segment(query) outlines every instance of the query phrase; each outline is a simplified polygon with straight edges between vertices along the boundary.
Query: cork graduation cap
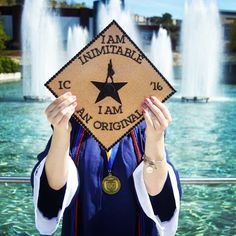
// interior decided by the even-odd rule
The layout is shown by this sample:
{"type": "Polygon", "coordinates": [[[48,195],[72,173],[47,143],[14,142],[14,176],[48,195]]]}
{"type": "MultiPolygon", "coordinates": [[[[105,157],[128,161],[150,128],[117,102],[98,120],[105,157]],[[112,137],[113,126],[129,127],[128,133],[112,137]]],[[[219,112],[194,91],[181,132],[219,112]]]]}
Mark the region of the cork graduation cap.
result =
{"type": "Polygon", "coordinates": [[[45,85],[53,94],[57,97],[69,91],[73,94],[77,96],[78,105],[73,115],[76,119],[100,144],[104,149],[108,150],[143,120],[141,105],[146,97],[153,95],[163,102],[176,92],[161,74],[144,54],[131,39],[122,28],[118,25],[116,21],[113,21],[101,32],[84,48],[56,73],[45,85]]]}

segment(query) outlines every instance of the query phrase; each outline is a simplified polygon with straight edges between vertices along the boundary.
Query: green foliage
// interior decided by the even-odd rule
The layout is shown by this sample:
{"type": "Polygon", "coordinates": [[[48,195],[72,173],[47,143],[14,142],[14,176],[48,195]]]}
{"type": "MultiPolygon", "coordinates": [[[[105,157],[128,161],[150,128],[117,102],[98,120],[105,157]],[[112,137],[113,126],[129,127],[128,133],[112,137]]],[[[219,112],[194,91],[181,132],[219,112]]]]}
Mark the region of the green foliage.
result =
{"type": "Polygon", "coordinates": [[[9,5],[8,2],[8,0],[2,0],[1,2],[0,0],[0,5],[9,5]]]}
{"type": "Polygon", "coordinates": [[[50,4],[52,7],[63,8],[82,8],[86,7],[86,6],[85,2],[79,3],[75,3],[69,4],[65,1],[60,1],[60,2],[56,0],[50,0],[50,4]]]}
{"type": "Polygon", "coordinates": [[[173,33],[179,30],[179,27],[178,26],[174,24],[172,17],[172,15],[168,13],[164,13],[166,14],[163,14],[159,21],[159,25],[163,25],[161,26],[166,29],[169,33],[173,33]]]}
{"type": "Polygon", "coordinates": [[[8,36],[6,34],[4,30],[3,23],[0,19],[0,50],[2,50],[6,48],[6,41],[8,40],[8,36]]]}
{"type": "Polygon", "coordinates": [[[151,17],[150,20],[151,24],[156,25],[160,25],[158,26],[162,25],[161,26],[169,31],[171,31],[175,30],[176,26],[173,22],[172,15],[168,13],[166,13],[161,16],[163,17],[151,17]]]}
{"type": "Polygon", "coordinates": [[[50,4],[52,7],[56,7],[57,5],[57,0],[51,0],[50,3],[50,4]]]}
{"type": "Polygon", "coordinates": [[[0,0],[0,5],[7,6],[11,5],[15,5],[16,4],[16,0],[0,0]]]}
{"type": "Polygon", "coordinates": [[[232,52],[236,52],[236,20],[234,20],[233,23],[230,24],[229,39],[229,50],[232,52]]]}
{"type": "Polygon", "coordinates": [[[19,72],[20,70],[20,66],[10,58],[8,57],[0,57],[0,73],[12,73],[19,72]]]}
{"type": "Polygon", "coordinates": [[[170,30],[173,26],[173,24],[172,15],[168,13],[165,13],[165,15],[164,13],[160,19],[160,24],[165,28],[168,30],[170,30]]]}
{"type": "Polygon", "coordinates": [[[167,30],[170,35],[172,43],[173,49],[175,49],[180,35],[180,26],[174,24],[172,17],[172,15],[168,13],[166,13],[161,16],[163,17],[151,17],[150,20],[151,24],[156,25],[157,25],[161,26],[167,30]]]}

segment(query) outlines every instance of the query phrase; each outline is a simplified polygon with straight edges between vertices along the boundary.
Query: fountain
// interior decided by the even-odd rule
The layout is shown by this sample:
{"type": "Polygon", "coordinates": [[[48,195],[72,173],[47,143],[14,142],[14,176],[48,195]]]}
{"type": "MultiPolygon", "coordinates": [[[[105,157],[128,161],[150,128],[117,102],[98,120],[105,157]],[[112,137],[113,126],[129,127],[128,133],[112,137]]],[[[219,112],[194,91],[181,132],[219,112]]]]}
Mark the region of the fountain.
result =
{"type": "MultiPolygon", "coordinates": [[[[121,2],[120,0],[110,0],[108,5],[100,4],[98,14],[98,30],[100,31],[114,19],[116,20],[132,39],[138,46],[142,49],[141,39],[140,38],[136,27],[130,13],[127,11],[122,9],[121,2]]],[[[150,55],[150,59],[153,63],[158,69],[167,79],[171,83],[173,83],[173,62],[172,55],[171,42],[170,37],[165,29],[160,28],[157,36],[153,33],[152,41],[149,53],[147,48],[146,53],[150,55]]]]}
{"type": "Polygon", "coordinates": [[[67,43],[67,55],[68,61],[88,43],[89,34],[87,29],[81,27],[77,25],[75,26],[70,26],[68,30],[67,43]]]}
{"type": "Polygon", "coordinates": [[[215,95],[217,86],[219,82],[221,70],[220,61],[222,49],[222,32],[219,14],[215,0],[206,1],[200,0],[186,1],[182,29],[182,54],[183,58],[182,69],[182,100],[186,101],[190,100],[197,101],[202,101],[200,100],[208,101],[209,97],[215,95]]]}
{"type": "Polygon", "coordinates": [[[141,48],[141,40],[139,39],[137,30],[130,13],[126,10],[122,10],[122,5],[120,0],[110,0],[108,4],[106,5],[100,3],[99,7],[98,14],[97,22],[98,26],[97,28],[99,32],[107,26],[112,20],[116,20],[118,23],[126,32],[135,43],[141,48]]]}
{"type": "Polygon", "coordinates": [[[71,26],[68,28],[67,39],[67,46],[65,51],[63,44],[62,26],[59,15],[52,11],[49,7],[46,0],[38,0],[36,1],[26,0],[24,6],[22,18],[22,52],[23,68],[23,95],[26,100],[44,100],[52,97],[48,90],[44,87],[44,83],[48,80],[70,59],[81,49],[85,46],[88,40],[88,31],[77,25],[71,26]]]}
{"type": "Polygon", "coordinates": [[[153,63],[157,68],[170,83],[173,84],[173,59],[171,41],[170,37],[168,34],[167,30],[160,27],[160,28],[157,35],[153,33],[150,50],[150,58],[153,63]]]}
{"type": "Polygon", "coordinates": [[[60,57],[60,49],[62,46],[59,28],[58,19],[55,14],[48,8],[47,1],[43,0],[32,1],[30,0],[26,0],[24,6],[22,18],[22,47],[23,53],[22,57],[23,63],[23,94],[25,99],[42,99],[50,96],[50,94],[44,86],[44,83],[59,69],[62,64],[62,60],[60,57]]]}
{"type": "MultiPolygon", "coordinates": [[[[48,80],[69,60],[88,43],[89,36],[89,32],[79,26],[79,22],[72,21],[62,30],[62,20],[57,13],[52,11],[49,7],[46,0],[40,0],[36,1],[26,0],[24,6],[22,20],[22,49],[23,53],[22,57],[23,61],[23,95],[25,99],[36,100],[44,100],[52,96],[43,85],[48,80]],[[67,44],[63,45],[66,40],[67,44]]],[[[135,25],[131,15],[128,11],[122,9],[122,5],[120,0],[110,0],[106,6],[100,2],[97,17],[97,28],[100,32],[104,28],[114,19],[116,20],[139,47],[142,48],[140,39],[135,25]]],[[[171,82],[173,78],[172,69],[172,59],[170,38],[162,27],[159,31],[158,37],[154,36],[151,51],[154,63],[167,79],[171,82]]]]}
{"type": "MultiPolygon", "coordinates": [[[[226,95],[223,100],[219,97],[213,102],[200,107],[195,104],[179,104],[172,99],[168,101],[174,121],[168,132],[167,146],[170,150],[173,163],[178,164],[178,168],[183,180],[194,176],[199,177],[217,177],[214,179],[219,181],[219,177],[232,177],[231,182],[235,180],[236,129],[235,122],[236,111],[235,107],[236,99],[236,85],[221,85],[226,95]]],[[[45,104],[41,103],[28,104],[17,99],[21,92],[21,82],[0,84],[0,97],[7,99],[0,103],[0,128],[1,132],[0,141],[0,173],[10,180],[7,176],[25,176],[20,179],[28,179],[36,159],[37,154],[43,150],[52,131],[44,115],[45,104]]],[[[235,197],[236,185],[230,184],[214,185],[210,186],[205,184],[201,186],[192,185],[185,185],[180,224],[178,235],[235,235],[236,230],[235,221],[235,197]]],[[[17,184],[1,183],[0,188],[1,205],[0,216],[0,235],[39,235],[35,228],[34,213],[32,205],[32,194],[28,183],[20,183],[19,178],[17,184]]],[[[33,41],[33,35],[29,35],[30,30],[38,34],[38,25],[31,25],[31,21],[36,21],[36,16],[34,12],[37,8],[31,6],[43,0],[24,0],[28,10],[24,12],[24,24],[28,26],[25,30],[24,49],[27,55],[23,55],[25,64],[24,70],[29,73],[28,81],[23,81],[26,87],[25,94],[37,94],[30,91],[35,86],[43,86],[44,81],[36,83],[34,76],[31,79],[31,62],[32,54],[31,49],[37,52],[42,49],[35,43],[26,39],[28,34],[33,41]],[[29,29],[30,24],[35,30],[29,29]]],[[[218,38],[211,31],[216,27],[212,25],[208,35],[211,40],[208,44],[210,51],[218,38]]],[[[185,37],[189,37],[194,34],[190,21],[185,37]]],[[[205,61],[209,50],[205,48],[205,53],[201,53],[201,59],[205,61]]],[[[185,71],[188,60],[192,60],[196,57],[192,53],[185,61],[185,71]]],[[[201,15],[197,20],[201,21],[201,29],[208,23],[201,20],[201,15]]],[[[194,64],[186,78],[192,78],[191,71],[195,72],[194,64]]],[[[201,49],[197,44],[200,39],[191,38],[199,49],[199,54],[201,49]]],[[[191,51],[191,46],[183,45],[187,53],[191,51]]],[[[68,32],[66,27],[63,34],[65,40],[68,32]]],[[[56,51],[50,54],[46,50],[46,56],[53,56],[56,51]]],[[[187,96],[188,86],[182,92],[187,96]]],[[[64,58],[68,57],[64,49],[64,58]]],[[[188,87],[192,89],[190,79],[188,87]]],[[[59,229],[54,235],[60,235],[59,229]]],[[[192,15],[188,13],[189,21],[192,15]]],[[[191,93],[192,97],[198,93],[191,93]]],[[[208,181],[213,183],[212,178],[208,181]]],[[[189,23],[185,21],[185,26],[189,23]]],[[[215,57],[211,61],[214,63],[215,57]]],[[[186,42],[190,45],[191,41],[186,42]]],[[[218,75],[220,71],[216,70],[218,75]]]]}

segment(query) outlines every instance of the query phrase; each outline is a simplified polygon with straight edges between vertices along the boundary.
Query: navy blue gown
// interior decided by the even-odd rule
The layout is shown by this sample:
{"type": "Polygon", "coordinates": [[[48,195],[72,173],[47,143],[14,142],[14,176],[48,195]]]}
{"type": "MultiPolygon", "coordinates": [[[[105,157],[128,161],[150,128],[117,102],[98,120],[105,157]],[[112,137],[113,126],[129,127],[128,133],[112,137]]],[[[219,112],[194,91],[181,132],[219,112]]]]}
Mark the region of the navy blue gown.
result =
{"type": "MultiPolygon", "coordinates": [[[[112,173],[120,179],[121,183],[121,188],[119,192],[113,195],[109,195],[103,192],[101,185],[104,177],[108,175],[106,153],[94,139],[90,135],[85,132],[81,144],[76,163],[79,175],[79,187],[71,203],[66,209],[63,216],[62,235],[69,236],[77,235],[82,236],[154,236],[158,235],[155,223],[145,215],[140,206],[136,195],[132,173],[138,165],[137,156],[134,150],[134,143],[130,134],[121,139],[112,169],[112,173]]],[[[50,188],[48,184],[46,175],[44,170],[41,177],[38,204],[39,209],[45,217],[50,219],[57,216],[58,211],[62,208],[62,204],[66,188],[66,185],[57,191],[50,188]]],[[[166,221],[170,220],[174,213],[176,206],[170,179],[169,174],[161,193],[150,198],[155,215],[158,215],[161,221],[166,221]]],[[[72,126],[70,155],[74,158],[76,147],[78,144],[78,134],[81,128],[73,118],[71,120],[72,126]]],[[[141,154],[144,154],[145,130],[145,124],[143,121],[135,130],[137,143],[141,154]]],[[[50,139],[45,150],[37,156],[40,162],[47,154],[50,147],[50,139]]],[[[181,191],[178,172],[174,169],[176,175],[179,191],[181,196],[181,191]]],[[[37,165],[33,168],[32,177],[34,171],[37,165]]]]}

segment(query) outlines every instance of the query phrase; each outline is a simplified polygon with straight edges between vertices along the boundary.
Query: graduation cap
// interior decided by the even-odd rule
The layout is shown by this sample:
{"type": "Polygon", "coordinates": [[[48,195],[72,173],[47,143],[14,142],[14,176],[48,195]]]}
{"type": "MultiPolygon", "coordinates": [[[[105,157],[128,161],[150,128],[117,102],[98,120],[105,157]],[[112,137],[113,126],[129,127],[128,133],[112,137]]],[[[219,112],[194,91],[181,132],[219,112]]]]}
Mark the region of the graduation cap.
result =
{"type": "Polygon", "coordinates": [[[156,97],[163,102],[176,92],[174,89],[119,25],[116,21],[113,21],[101,32],[84,48],[56,73],[45,85],[53,94],[57,97],[69,91],[73,94],[77,96],[78,105],[73,116],[100,144],[104,149],[108,150],[143,120],[141,105],[145,98],[152,95],[156,97]]]}

